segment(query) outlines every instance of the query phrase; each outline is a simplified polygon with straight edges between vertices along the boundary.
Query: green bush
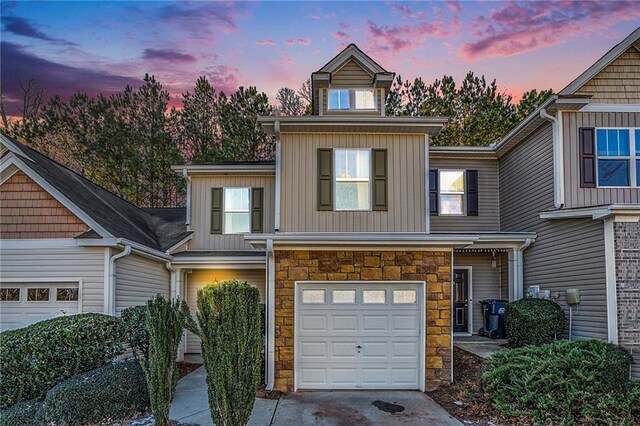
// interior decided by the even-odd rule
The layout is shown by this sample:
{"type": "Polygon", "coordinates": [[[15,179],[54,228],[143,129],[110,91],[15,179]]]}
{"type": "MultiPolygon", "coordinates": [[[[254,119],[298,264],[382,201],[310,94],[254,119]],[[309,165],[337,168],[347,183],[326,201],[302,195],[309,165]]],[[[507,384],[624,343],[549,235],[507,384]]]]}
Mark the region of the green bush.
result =
{"type": "Polygon", "coordinates": [[[536,345],[540,345],[552,342],[561,337],[565,330],[567,325],[567,321],[566,316],[561,308],[557,303],[550,300],[533,298],[526,298],[506,304],[505,323],[507,338],[512,346],[536,345]]]}
{"type": "Polygon", "coordinates": [[[629,368],[633,359],[626,349],[598,340],[585,340],[570,342],[566,340],[540,346],[529,346],[497,353],[490,358],[489,367],[483,378],[484,390],[490,394],[496,408],[508,416],[529,416],[541,424],[558,424],[589,423],[632,422],[632,416],[640,414],[637,404],[640,387],[629,383],[629,368]]]}
{"type": "Polygon", "coordinates": [[[213,424],[232,426],[245,425],[248,421],[253,407],[260,380],[262,338],[263,316],[260,306],[258,290],[247,283],[234,280],[216,284],[211,284],[199,291],[197,297],[199,334],[202,340],[202,353],[207,374],[208,395],[213,424]]]}
{"type": "Polygon", "coordinates": [[[134,357],[138,360],[148,361],[149,334],[146,325],[146,315],[147,309],[145,305],[140,305],[127,308],[123,310],[120,317],[124,324],[127,342],[132,350],[134,357]]]}
{"type": "Polygon", "coordinates": [[[60,383],[48,391],[44,402],[46,421],[58,424],[76,424],[102,422],[106,419],[116,420],[131,416],[144,411],[149,407],[149,398],[144,374],[138,361],[130,360],[129,361],[117,362],[94,370],[76,375],[60,383]]]}
{"type": "Polygon", "coordinates": [[[29,400],[20,402],[5,410],[0,412],[0,426],[40,426],[45,424],[44,409],[44,405],[42,402],[35,400],[29,400]]]}
{"type": "Polygon", "coordinates": [[[78,373],[91,370],[104,365],[123,352],[124,333],[121,321],[114,317],[94,313],[60,317],[39,322],[21,329],[11,330],[0,333],[0,408],[4,408],[25,400],[42,399],[48,390],[61,381],[78,373]]]}
{"type": "Polygon", "coordinates": [[[154,299],[147,301],[146,326],[149,336],[148,363],[141,361],[148,387],[151,409],[154,415],[156,426],[165,426],[169,424],[169,411],[178,378],[178,370],[176,359],[184,328],[192,322],[186,302],[181,300],[171,301],[166,300],[162,295],[157,295],[154,299]]]}

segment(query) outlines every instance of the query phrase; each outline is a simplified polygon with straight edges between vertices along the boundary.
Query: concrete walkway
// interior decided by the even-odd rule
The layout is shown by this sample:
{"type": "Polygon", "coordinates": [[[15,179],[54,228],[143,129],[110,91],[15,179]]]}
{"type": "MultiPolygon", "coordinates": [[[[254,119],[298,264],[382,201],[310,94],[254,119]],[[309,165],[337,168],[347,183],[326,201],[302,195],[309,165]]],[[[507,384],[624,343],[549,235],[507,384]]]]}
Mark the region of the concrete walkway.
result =
{"type": "Polygon", "coordinates": [[[498,352],[506,349],[504,345],[505,345],[509,342],[505,339],[492,339],[484,337],[474,336],[467,337],[458,337],[454,336],[454,347],[464,350],[480,357],[486,359],[498,352]]]}
{"type": "MultiPolygon", "coordinates": [[[[208,401],[206,379],[206,373],[204,367],[201,367],[183,378],[178,382],[174,399],[170,411],[170,419],[184,424],[195,425],[204,425],[213,426],[208,401]]],[[[256,398],[251,417],[248,425],[255,426],[267,426],[271,424],[274,412],[277,405],[278,401],[268,399],[256,398]]]]}

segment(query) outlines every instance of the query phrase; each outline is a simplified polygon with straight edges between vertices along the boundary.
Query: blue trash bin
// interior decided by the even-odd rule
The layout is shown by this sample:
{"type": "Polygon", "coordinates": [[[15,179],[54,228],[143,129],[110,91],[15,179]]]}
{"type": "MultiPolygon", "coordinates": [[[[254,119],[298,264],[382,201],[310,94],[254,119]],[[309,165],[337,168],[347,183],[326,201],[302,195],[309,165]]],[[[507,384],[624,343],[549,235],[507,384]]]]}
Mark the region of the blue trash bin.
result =
{"type": "Polygon", "coordinates": [[[483,336],[487,336],[494,339],[498,338],[502,339],[506,338],[506,332],[504,322],[505,312],[508,301],[492,299],[488,299],[480,302],[482,308],[483,320],[483,326],[479,331],[479,335],[483,336]]]}

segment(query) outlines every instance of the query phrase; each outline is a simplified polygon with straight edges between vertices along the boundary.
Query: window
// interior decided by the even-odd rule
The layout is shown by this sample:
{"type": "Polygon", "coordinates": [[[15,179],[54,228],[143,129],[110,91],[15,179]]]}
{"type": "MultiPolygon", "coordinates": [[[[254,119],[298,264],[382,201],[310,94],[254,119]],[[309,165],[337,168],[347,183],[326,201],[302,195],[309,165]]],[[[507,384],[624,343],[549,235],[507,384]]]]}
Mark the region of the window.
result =
{"type": "Polygon", "coordinates": [[[302,303],[309,304],[321,304],[325,303],[325,294],[326,294],[325,290],[319,289],[320,290],[315,290],[308,289],[310,290],[302,290],[302,303]]]}
{"type": "Polygon", "coordinates": [[[43,301],[49,301],[49,292],[50,294],[49,288],[29,288],[27,291],[27,301],[34,301],[38,302],[43,301]]]}
{"type": "Polygon", "coordinates": [[[354,89],[355,99],[355,110],[373,110],[376,108],[375,103],[375,93],[373,89],[354,89]]]}
{"type": "Polygon", "coordinates": [[[250,232],[250,188],[224,188],[224,234],[230,234],[246,233],[250,232]]]}
{"type": "Polygon", "coordinates": [[[356,300],[356,290],[333,290],[332,294],[333,296],[333,303],[338,304],[354,304],[356,300]]]}
{"type": "Polygon", "coordinates": [[[438,179],[439,185],[439,195],[440,215],[464,215],[465,173],[463,170],[440,170],[438,179]]]}
{"type": "Polygon", "coordinates": [[[370,150],[366,149],[334,149],[335,179],[335,210],[340,211],[363,211],[370,210],[371,206],[370,171],[371,166],[370,155],[370,150]]]}
{"type": "Polygon", "coordinates": [[[597,128],[596,134],[597,178],[598,187],[640,187],[640,129],[636,128],[597,128]]]}
{"type": "Polygon", "coordinates": [[[20,288],[0,288],[0,301],[5,302],[10,302],[19,301],[20,299],[20,288]]]}
{"type": "Polygon", "coordinates": [[[415,290],[393,290],[393,304],[413,304],[417,302],[417,294],[415,290]]]}
{"type": "Polygon", "coordinates": [[[56,301],[78,301],[79,293],[78,288],[56,288],[56,301]]]}
{"type": "Polygon", "coordinates": [[[328,110],[350,110],[350,91],[347,89],[342,89],[340,90],[328,90],[328,110]]]}
{"type": "Polygon", "coordinates": [[[386,303],[386,290],[363,290],[363,304],[382,304],[386,303]]]}

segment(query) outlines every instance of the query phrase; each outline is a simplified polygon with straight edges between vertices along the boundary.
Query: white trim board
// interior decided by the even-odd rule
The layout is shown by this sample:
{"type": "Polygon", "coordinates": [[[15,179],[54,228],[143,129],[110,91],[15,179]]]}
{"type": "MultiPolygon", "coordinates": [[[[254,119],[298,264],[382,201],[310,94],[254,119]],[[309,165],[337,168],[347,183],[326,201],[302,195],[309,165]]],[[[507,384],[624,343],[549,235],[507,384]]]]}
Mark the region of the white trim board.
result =
{"type": "Polygon", "coordinates": [[[607,327],[608,333],[608,341],[614,344],[618,344],[617,298],[617,284],[616,279],[615,256],[614,218],[609,218],[604,221],[605,268],[606,286],[607,327]]]}

